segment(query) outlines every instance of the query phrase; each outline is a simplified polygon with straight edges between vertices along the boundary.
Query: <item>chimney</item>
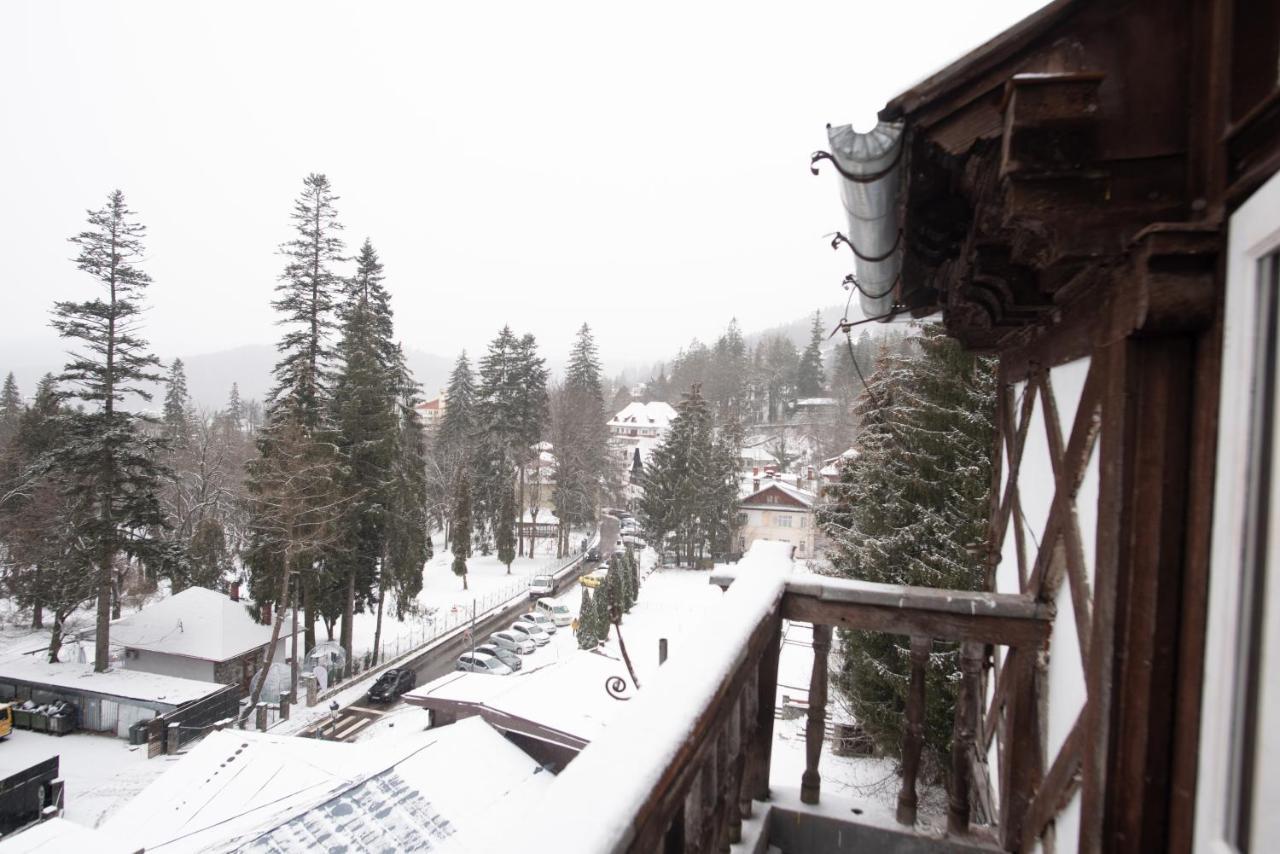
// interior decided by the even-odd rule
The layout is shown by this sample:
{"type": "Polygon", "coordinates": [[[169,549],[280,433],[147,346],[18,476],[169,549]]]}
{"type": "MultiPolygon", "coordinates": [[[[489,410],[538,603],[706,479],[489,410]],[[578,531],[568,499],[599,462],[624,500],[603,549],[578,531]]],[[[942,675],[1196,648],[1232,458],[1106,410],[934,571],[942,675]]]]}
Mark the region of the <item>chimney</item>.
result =
{"type": "Polygon", "coordinates": [[[760,469],[757,465],[752,468],[752,476],[758,478],[760,469]]]}
{"type": "Polygon", "coordinates": [[[758,492],[760,488],[760,481],[759,477],[753,477],[752,486],[753,492],[758,492]]]}
{"type": "Polygon", "coordinates": [[[232,601],[236,602],[240,601],[240,581],[237,580],[230,583],[229,597],[232,601]]]}

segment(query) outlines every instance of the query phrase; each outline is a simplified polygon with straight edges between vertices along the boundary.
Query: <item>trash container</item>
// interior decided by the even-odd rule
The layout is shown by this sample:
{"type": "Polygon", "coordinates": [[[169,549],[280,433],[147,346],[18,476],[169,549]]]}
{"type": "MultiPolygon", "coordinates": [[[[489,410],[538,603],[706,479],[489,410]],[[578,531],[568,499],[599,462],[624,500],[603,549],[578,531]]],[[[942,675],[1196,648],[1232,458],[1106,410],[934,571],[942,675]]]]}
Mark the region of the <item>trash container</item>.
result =
{"type": "Polygon", "coordinates": [[[30,712],[31,730],[38,732],[48,732],[48,720],[46,707],[42,706],[30,712]]]}
{"type": "Polygon", "coordinates": [[[15,708],[13,711],[13,727],[21,729],[31,729],[31,714],[30,710],[22,708],[15,708]]]}
{"type": "Polygon", "coordinates": [[[142,745],[147,743],[147,728],[148,720],[138,720],[130,726],[128,731],[129,735],[128,739],[130,745],[142,745]]]}

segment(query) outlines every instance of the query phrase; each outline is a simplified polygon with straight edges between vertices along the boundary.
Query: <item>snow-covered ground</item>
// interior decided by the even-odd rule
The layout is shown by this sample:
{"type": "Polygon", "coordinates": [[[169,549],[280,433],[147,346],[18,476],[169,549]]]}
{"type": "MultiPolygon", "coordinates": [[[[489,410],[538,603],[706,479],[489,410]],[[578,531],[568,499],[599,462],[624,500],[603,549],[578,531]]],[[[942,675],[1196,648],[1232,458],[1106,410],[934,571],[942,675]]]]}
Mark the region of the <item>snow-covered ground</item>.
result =
{"type": "Polygon", "coordinates": [[[87,827],[95,827],[113,810],[129,800],[180,758],[163,756],[148,760],[145,746],[131,747],[122,739],[103,735],[79,733],[58,737],[36,732],[15,729],[0,745],[0,778],[14,773],[55,755],[60,757],[60,774],[65,783],[66,818],[87,827]]]}

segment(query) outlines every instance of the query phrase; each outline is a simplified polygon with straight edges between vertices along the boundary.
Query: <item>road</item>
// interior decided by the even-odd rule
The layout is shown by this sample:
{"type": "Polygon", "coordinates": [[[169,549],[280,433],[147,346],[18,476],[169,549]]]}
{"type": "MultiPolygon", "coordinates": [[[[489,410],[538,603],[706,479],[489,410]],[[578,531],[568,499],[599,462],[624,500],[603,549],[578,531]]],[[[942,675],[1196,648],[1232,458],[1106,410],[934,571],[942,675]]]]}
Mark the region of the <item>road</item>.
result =
{"type": "MultiPolygon", "coordinates": [[[[312,736],[318,728],[333,740],[349,741],[388,712],[400,706],[400,701],[388,707],[371,708],[362,701],[339,711],[336,721],[325,720],[301,732],[305,736],[312,736]]],[[[457,656],[471,648],[472,642],[463,632],[457,636],[434,647],[419,659],[410,663],[416,670],[416,684],[420,686],[455,670],[457,656]]],[[[491,633],[508,627],[518,615],[527,611],[532,603],[527,599],[520,599],[503,608],[478,618],[474,632],[476,644],[483,643],[491,633]]],[[[584,559],[571,574],[561,581],[553,596],[558,599],[571,599],[578,587],[578,579],[583,575],[594,570],[598,564],[584,559]]],[[[618,519],[603,515],[600,528],[599,552],[604,558],[611,554],[618,543],[619,533],[618,519]]]]}

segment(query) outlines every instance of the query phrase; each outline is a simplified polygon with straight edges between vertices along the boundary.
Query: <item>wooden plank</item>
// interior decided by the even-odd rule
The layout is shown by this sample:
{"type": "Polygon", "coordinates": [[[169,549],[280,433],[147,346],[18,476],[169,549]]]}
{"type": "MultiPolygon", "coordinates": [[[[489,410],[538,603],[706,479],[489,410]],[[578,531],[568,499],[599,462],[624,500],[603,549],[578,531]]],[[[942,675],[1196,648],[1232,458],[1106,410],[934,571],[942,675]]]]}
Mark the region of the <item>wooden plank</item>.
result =
{"type": "MultiPolygon", "coordinates": [[[[789,592],[784,598],[782,615],[787,619],[864,630],[904,635],[920,635],[948,640],[981,642],[1013,646],[1039,646],[1048,637],[1050,608],[1040,605],[1038,610],[1026,616],[1000,615],[978,610],[967,612],[922,608],[912,604],[870,604],[853,601],[833,600],[806,594],[789,592]]],[[[932,591],[944,595],[951,591],[932,591]]]]}
{"type": "Polygon", "coordinates": [[[961,672],[961,687],[954,714],[951,759],[951,785],[949,793],[947,830],[949,835],[964,835],[969,830],[971,778],[970,760],[975,745],[978,714],[981,665],[981,645],[970,641],[962,645],[960,658],[961,672]]]}
{"type": "Polygon", "coordinates": [[[1006,705],[1000,789],[1000,819],[1001,845],[1007,851],[1019,851],[1024,825],[1033,794],[1038,789],[1042,768],[1041,742],[1042,720],[1038,693],[1035,656],[1021,653],[1009,661],[1013,671],[1005,675],[1011,681],[1006,705]]]}
{"type": "Polygon", "coordinates": [[[1082,714],[1073,726],[1047,773],[1028,810],[1028,817],[1023,828],[1022,851],[1033,851],[1037,841],[1050,821],[1066,806],[1079,784],[1079,771],[1081,759],[1081,743],[1084,731],[1082,714]]]}

